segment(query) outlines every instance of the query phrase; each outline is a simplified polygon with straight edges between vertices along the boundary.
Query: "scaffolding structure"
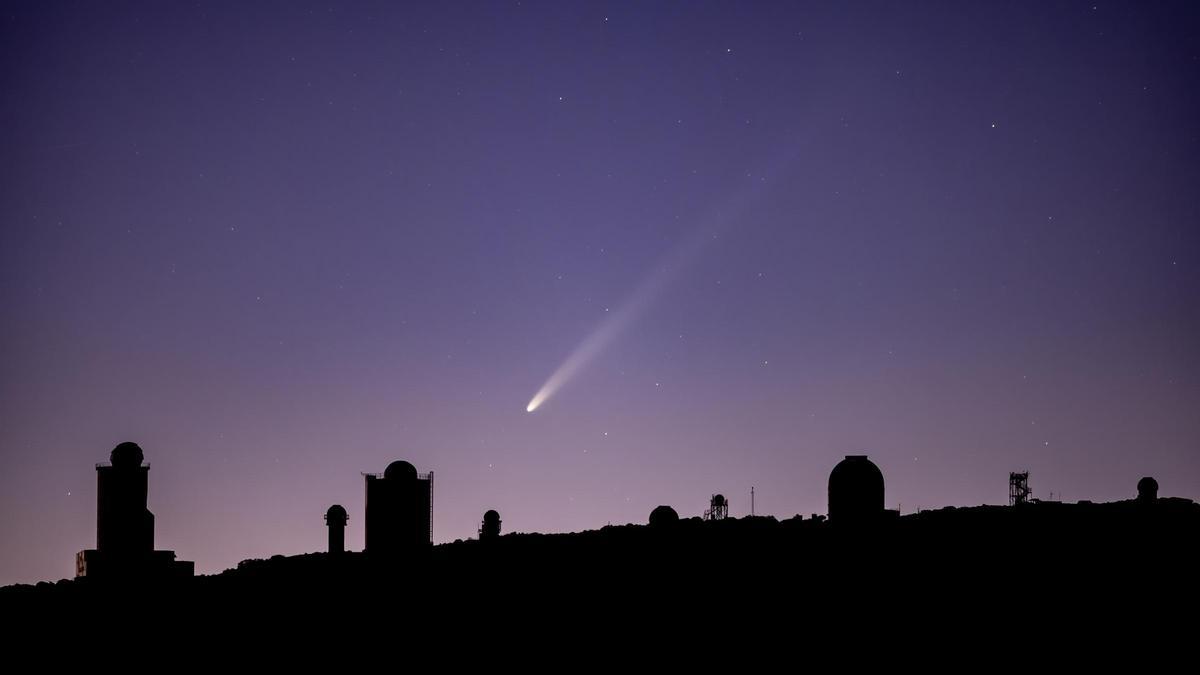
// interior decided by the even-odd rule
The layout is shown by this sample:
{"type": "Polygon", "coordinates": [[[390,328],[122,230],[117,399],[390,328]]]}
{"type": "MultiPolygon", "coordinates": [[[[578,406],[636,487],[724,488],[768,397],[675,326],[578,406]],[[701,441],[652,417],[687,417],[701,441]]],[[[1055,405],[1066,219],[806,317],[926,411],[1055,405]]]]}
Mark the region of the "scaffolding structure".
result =
{"type": "Polygon", "coordinates": [[[1011,472],[1009,478],[1009,502],[1010,506],[1015,506],[1028,503],[1031,498],[1031,490],[1028,485],[1029,471],[1023,472],[1011,472]]]}
{"type": "Polygon", "coordinates": [[[710,500],[710,508],[704,512],[704,520],[722,520],[728,517],[728,502],[723,495],[717,494],[713,494],[710,500]]]}

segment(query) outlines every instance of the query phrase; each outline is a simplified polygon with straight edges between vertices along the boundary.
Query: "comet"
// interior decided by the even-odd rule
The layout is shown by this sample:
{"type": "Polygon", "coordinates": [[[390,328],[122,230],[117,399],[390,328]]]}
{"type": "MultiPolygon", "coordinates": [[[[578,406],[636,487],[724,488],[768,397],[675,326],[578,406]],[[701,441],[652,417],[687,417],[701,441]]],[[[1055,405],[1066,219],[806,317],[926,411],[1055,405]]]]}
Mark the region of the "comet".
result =
{"type": "Polygon", "coordinates": [[[682,272],[699,258],[706,245],[717,239],[720,231],[744,211],[745,207],[770,187],[766,177],[782,174],[785,167],[793,162],[800,152],[801,144],[797,142],[788,145],[787,150],[766,163],[764,170],[755,175],[747,173],[748,180],[733,191],[732,195],[703,223],[694,230],[690,237],[676,246],[647,276],[630,294],[615,312],[610,312],[582,342],[575,348],[549,377],[528,403],[525,409],[527,413],[535,412],[585,368],[626,331],[682,272]]]}
{"type": "Polygon", "coordinates": [[[634,323],[652,305],[654,300],[697,258],[706,243],[716,238],[716,234],[700,233],[680,245],[658,265],[652,273],[635,288],[615,312],[609,312],[605,318],[567,357],[549,377],[526,406],[526,412],[531,413],[535,411],[587,366],[634,323]]]}

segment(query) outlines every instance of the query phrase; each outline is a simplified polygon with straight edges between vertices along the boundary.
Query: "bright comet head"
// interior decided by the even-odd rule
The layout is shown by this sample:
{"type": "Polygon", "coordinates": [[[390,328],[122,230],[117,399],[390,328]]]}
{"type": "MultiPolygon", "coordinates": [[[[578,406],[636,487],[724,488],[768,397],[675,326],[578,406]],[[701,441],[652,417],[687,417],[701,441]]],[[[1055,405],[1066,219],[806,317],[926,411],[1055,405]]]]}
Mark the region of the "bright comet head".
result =
{"type": "Polygon", "coordinates": [[[535,395],[528,404],[526,408],[526,412],[529,413],[533,412],[539,408],[546,398],[545,390],[541,390],[535,395]]]}

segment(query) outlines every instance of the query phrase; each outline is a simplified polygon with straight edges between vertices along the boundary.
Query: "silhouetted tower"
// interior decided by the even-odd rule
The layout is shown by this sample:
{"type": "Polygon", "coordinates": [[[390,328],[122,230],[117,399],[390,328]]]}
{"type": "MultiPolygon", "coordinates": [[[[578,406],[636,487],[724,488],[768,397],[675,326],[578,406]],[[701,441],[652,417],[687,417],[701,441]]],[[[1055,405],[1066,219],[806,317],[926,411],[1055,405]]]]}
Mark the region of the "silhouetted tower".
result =
{"type": "Polygon", "coordinates": [[[649,526],[657,528],[667,527],[678,522],[679,517],[676,511],[671,507],[667,505],[659,505],[650,512],[649,519],[649,526]]]}
{"type": "Polygon", "coordinates": [[[1156,501],[1159,487],[1157,481],[1152,477],[1147,476],[1140,479],[1137,484],[1137,490],[1138,492],[1137,501],[1142,504],[1152,504],[1156,501]]]}
{"type": "Polygon", "coordinates": [[[154,515],[147,509],[149,465],[145,464],[143,451],[136,443],[124,442],[112,449],[109,464],[97,464],[97,525],[96,548],[79,552],[76,557],[76,577],[173,575],[192,576],[193,563],[175,561],[174,551],[154,551],[154,515]]]}
{"type": "Polygon", "coordinates": [[[432,543],[432,511],[433,473],[418,474],[414,466],[406,461],[393,461],[382,474],[365,474],[366,496],[365,523],[365,552],[374,555],[388,556],[427,549],[432,543]]]}
{"type": "Polygon", "coordinates": [[[143,465],[144,455],[140,446],[131,442],[124,442],[115,447],[111,453],[109,465],[97,465],[97,550],[106,555],[127,556],[150,553],[154,548],[154,515],[147,509],[149,465],[143,465]]]}
{"type": "Polygon", "coordinates": [[[344,531],[348,520],[348,513],[341,505],[335,504],[328,509],[324,517],[328,530],[328,552],[333,555],[342,554],[345,549],[344,531]]]}
{"type": "Polygon", "coordinates": [[[728,503],[722,494],[713,494],[710,500],[710,505],[709,509],[705,511],[704,520],[724,520],[728,515],[728,503]]]}
{"type": "Polygon", "coordinates": [[[884,478],[879,468],[864,455],[848,455],[836,465],[829,476],[828,489],[828,499],[829,518],[832,524],[857,524],[876,521],[882,518],[884,511],[884,478]]]}
{"type": "Polygon", "coordinates": [[[1010,473],[1009,482],[1009,488],[1010,506],[1014,506],[1028,503],[1031,497],[1031,491],[1028,485],[1029,471],[1024,472],[1014,472],[1010,473]]]}
{"type": "Polygon", "coordinates": [[[495,539],[500,536],[501,528],[501,523],[500,514],[494,510],[489,510],[485,512],[481,526],[479,530],[479,537],[481,541],[495,539]]]}

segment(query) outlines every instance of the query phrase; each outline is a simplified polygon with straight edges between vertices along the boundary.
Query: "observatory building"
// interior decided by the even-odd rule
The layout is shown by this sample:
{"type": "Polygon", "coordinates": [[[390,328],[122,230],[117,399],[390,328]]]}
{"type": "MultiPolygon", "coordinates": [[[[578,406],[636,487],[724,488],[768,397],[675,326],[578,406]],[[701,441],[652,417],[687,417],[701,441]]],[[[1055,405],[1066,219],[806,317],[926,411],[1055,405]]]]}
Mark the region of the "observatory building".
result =
{"type": "Polygon", "coordinates": [[[500,536],[501,526],[500,514],[494,510],[487,510],[484,515],[479,532],[480,541],[496,539],[500,536]]]}
{"type": "Polygon", "coordinates": [[[1147,476],[1140,479],[1137,484],[1137,493],[1138,491],[1137,502],[1144,504],[1152,504],[1156,502],[1158,493],[1159,486],[1156,480],[1152,477],[1147,476]]]}
{"type": "Polygon", "coordinates": [[[656,528],[662,528],[672,526],[680,520],[678,514],[674,509],[668,505],[659,505],[651,511],[648,521],[649,526],[656,528]]]}
{"type": "Polygon", "coordinates": [[[146,578],[191,577],[194,572],[194,562],[176,561],[174,551],[154,551],[154,515],[147,509],[149,465],[143,463],[144,453],[136,443],[124,442],[112,449],[109,464],[97,464],[97,529],[96,548],[80,551],[76,556],[76,577],[105,578],[146,578]]]}
{"type": "Polygon", "coordinates": [[[847,455],[844,460],[838,463],[830,474],[828,486],[828,509],[830,522],[835,525],[842,524],[857,524],[875,522],[884,517],[884,478],[879,468],[864,455],[847,455]]]}
{"type": "Polygon", "coordinates": [[[393,461],[382,474],[365,474],[366,501],[365,518],[365,552],[370,555],[388,556],[424,550],[432,545],[432,509],[433,473],[418,474],[414,466],[406,461],[393,461]]]}
{"type": "Polygon", "coordinates": [[[328,553],[335,555],[341,554],[345,551],[344,540],[344,533],[348,518],[348,514],[344,507],[338,504],[333,504],[327,511],[324,517],[328,530],[328,553]]]}

